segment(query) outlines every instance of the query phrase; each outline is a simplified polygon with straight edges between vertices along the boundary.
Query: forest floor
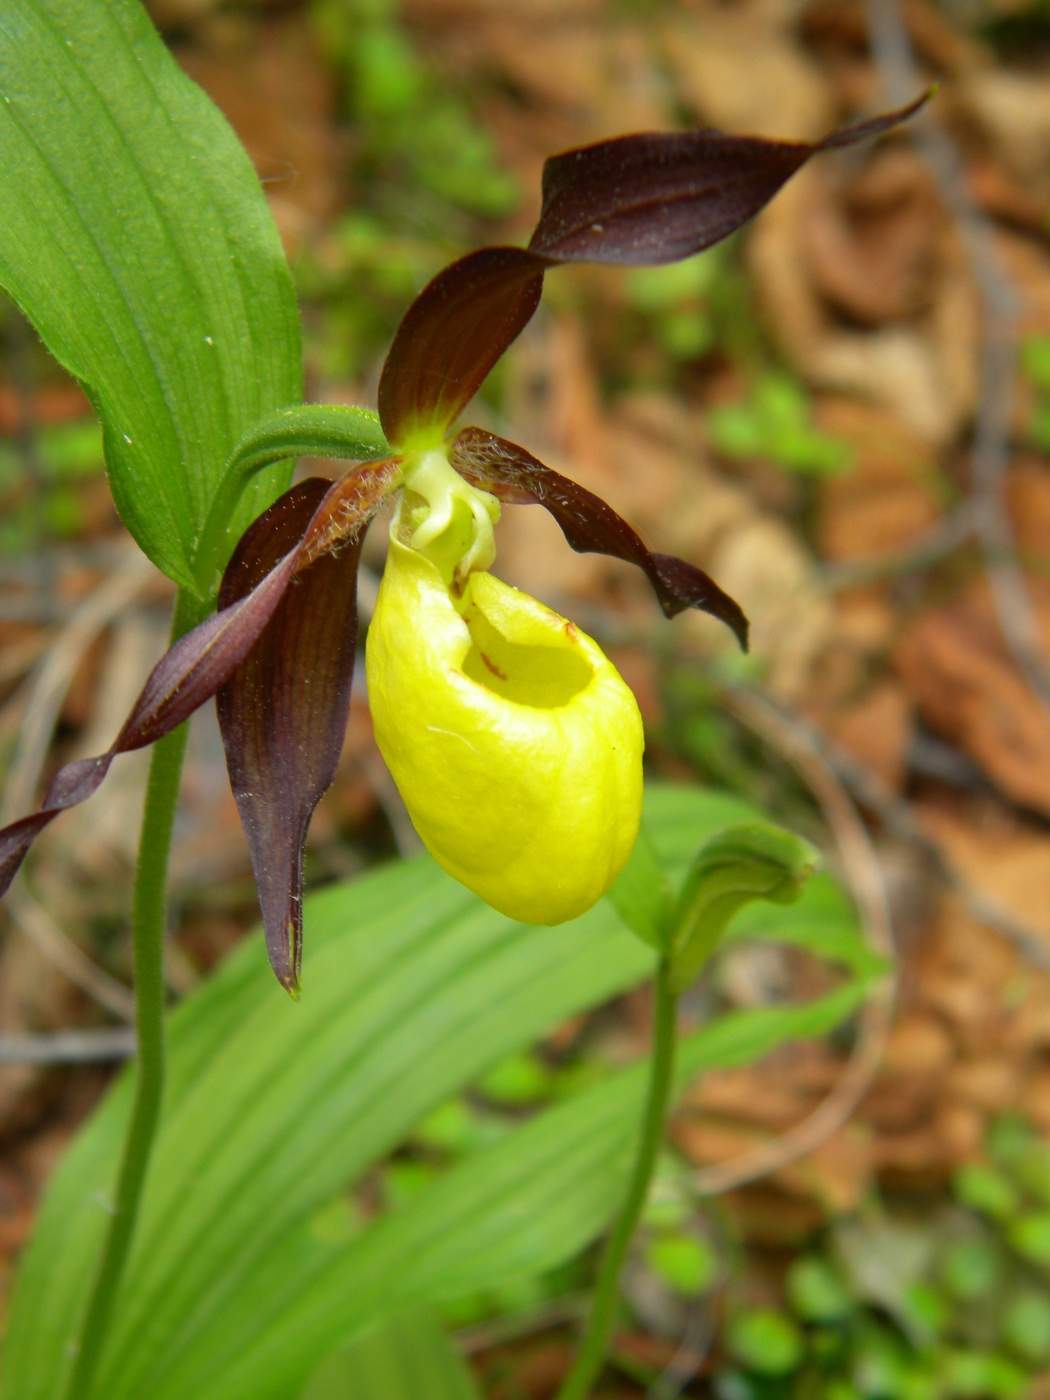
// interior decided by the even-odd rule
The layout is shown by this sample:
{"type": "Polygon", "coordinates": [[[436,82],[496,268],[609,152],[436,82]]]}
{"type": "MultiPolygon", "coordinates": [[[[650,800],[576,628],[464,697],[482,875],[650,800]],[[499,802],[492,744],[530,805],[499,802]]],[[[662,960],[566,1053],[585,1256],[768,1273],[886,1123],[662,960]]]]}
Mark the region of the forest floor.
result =
{"type": "MultiPolygon", "coordinates": [[[[878,144],[812,162],[738,238],[692,262],[657,272],[575,269],[551,275],[543,308],[486,391],[482,420],[605,497],[653,547],[697,561],[744,605],[753,622],[753,654],[742,664],[707,618],[663,622],[637,582],[610,561],[572,555],[542,512],[505,512],[500,571],[598,636],[636,689],[648,726],[651,775],[729,787],[821,841],[895,968],[893,997],[872,1004],[850,1034],[707,1077],[675,1119],[674,1145],[702,1184],[721,1187],[719,1226],[735,1240],[734,1289],[780,1307],[784,1274],[801,1254],[833,1262],[874,1333],[891,1317],[916,1236],[947,1261],[974,1240],[1025,1296],[1046,1296],[1050,1265],[1050,1185],[1010,1174],[1050,1127],[1050,14],[1043,4],[798,0],[632,4],[595,0],[436,0],[218,4],[218,0],[155,0],[149,7],[180,61],[224,110],[254,158],[291,257],[304,303],[310,399],[372,403],[384,348],[412,294],[433,271],[475,244],[521,241],[536,216],[544,156],[621,131],[695,125],[800,140],[940,85],[926,115],[878,144]],[[1020,1200],[1013,1213],[989,1202],[1004,1181],[1020,1200]]],[[[6,308],[0,321],[0,753],[8,758],[3,813],[21,813],[60,758],[104,749],[163,642],[168,594],[115,521],[88,406],[6,308]]],[[[12,896],[0,959],[0,1287],[28,1234],[43,1180],[128,1047],[129,976],[125,897],[145,768],[137,755],[118,764],[103,801],[69,815],[40,841],[31,879],[12,896]]],[[[210,719],[195,728],[176,845],[172,996],[185,995],[255,920],[247,859],[210,719]]],[[[338,778],[314,825],[310,863],[315,884],[415,844],[374,745],[360,686],[338,778]]],[[[1021,1366],[1028,1390],[986,1377],[950,1393],[1050,1395],[1050,1328],[1003,1341],[980,1320],[981,1286],[947,1265],[940,1276],[949,1316],[931,1342],[1021,1366]]],[[[542,1325],[506,1341],[474,1329],[493,1396],[546,1396],[564,1363],[565,1337],[542,1325]]],[[[624,1343],[642,1369],[678,1365],[676,1394],[818,1394],[799,1389],[731,1389],[724,1343],[661,1337],[658,1321],[624,1343]]],[[[807,969],[754,955],[727,963],[724,995],[744,1005],[807,969]]],[[[621,1004],[621,1024],[643,1045],[647,1008],[641,995],[621,1004]]],[[[378,530],[366,553],[363,605],[382,557],[378,530]]],[[[627,1362],[619,1395],[642,1394],[627,1362]]]]}

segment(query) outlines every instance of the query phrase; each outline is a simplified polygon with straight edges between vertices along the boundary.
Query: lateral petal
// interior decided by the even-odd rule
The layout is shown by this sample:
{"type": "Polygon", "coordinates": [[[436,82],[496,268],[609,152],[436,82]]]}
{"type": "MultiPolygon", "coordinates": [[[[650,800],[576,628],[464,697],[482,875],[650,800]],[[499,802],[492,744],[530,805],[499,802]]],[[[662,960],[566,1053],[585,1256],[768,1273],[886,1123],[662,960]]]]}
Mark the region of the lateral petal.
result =
{"type": "Polygon", "coordinates": [[[212,616],[177,641],[155,666],[113,746],[104,755],[67,764],[53,778],[39,811],[0,830],[0,898],[5,893],[35,837],[63,811],[87,799],[98,789],[116,755],[148,745],[172,730],[215,693],[248,652],[275,609],[294,572],[295,558],[290,555],[250,594],[231,607],[212,616]]]}
{"type": "Polygon", "coordinates": [[[467,428],[458,434],[450,450],[450,463],[471,483],[494,494],[503,501],[544,506],[560,526],[569,545],[578,552],[597,552],[635,564],[646,574],[666,616],[672,617],[691,606],[709,613],[730,627],[742,649],[747,650],[748,622],[740,606],[703,571],[676,557],[650,552],[635,531],[602,498],[546,466],[520,446],[481,429],[467,428]]]}
{"type": "MultiPolygon", "coordinates": [[[[248,842],[264,922],[269,958],[278,980],[294,995],[298,990],[302,937],[301,902],[303,849],[312,812],[334,776],[347,720],[357,635],[356,580],[363,530],[359,530],[344,550],[322,552],[297,574],[247,658],[217,694],[217,706],[231,784],[248,842]]],[[[301,537],[325,496],[328,482],[310,481],[285,497],[243,536],[226,570],[219,602],[228,607],[259,584],[291,541],[301,537]]]]}
{"type": "Polygon", "coordinates": [[[38,811],[0,829],[0,898],[5,893],[36,836],[62,812],[87,799],[99,788],[115,756],[149,745],[178,726],[221,688],[244,660],[265,629],[297,572],[306,568],[356,534],[399,479],[400,467],[396,460],[362,465],[333,485],[323,480],[294,487],[250,528],[264,532],[274,512],[289,511],[288,499],[297,504],[304,495],[312,507],[304,519],[296,513],[300,531],[282,534],[283,557],[271,551],[273,566],[247,591],[178,640],[153,668],[130,714],[110,749],[98,757],[74,761],[57,771],[38,811]]]}

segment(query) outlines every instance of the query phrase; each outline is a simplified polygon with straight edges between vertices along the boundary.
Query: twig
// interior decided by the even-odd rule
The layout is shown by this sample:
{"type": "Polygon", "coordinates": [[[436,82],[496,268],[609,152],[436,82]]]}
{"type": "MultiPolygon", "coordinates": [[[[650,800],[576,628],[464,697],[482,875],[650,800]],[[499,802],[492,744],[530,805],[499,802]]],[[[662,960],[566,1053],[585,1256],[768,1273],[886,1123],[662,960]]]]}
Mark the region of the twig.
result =
{"type": "Polygon", "coordinates": [[[818,800],[834,835],[845,879],[859,907],[870,946],[889,963],[891,973],[866,1002],[860,1017],[858,1040],[845,1069],[828,1096],[811,1114],[778,1138],[739,1159],[695,1171],[692,1181],[703,1194],[721,1193],[770,1174],[808,1154],[842,1127],[876,1077],[892,1024],[896,987],[896,964],[888,902],[878,859],[858,810],[848,792],[809,735],[786,720],[771,701],[753,691],[732,688],[721,696],[728,709],[794,766],[818,800]]]}
{"type": "MultiPolygon", "coordinates": [[[[971,471],[974,533],[982,548],[1000,628],[1017,667],[1044,706],[1050,707],[1050,673],[1041,655],[1039,627],[1030,596],[1017,561],[1017,546],[1003,496],[1003,484],[1009,460],[1009,438],[1017,375],[1019,300],[994,248],[990,224],[968,193],[961,158],[949,137],[928,114],[916,124],[914,138],[928,162],[942,198],[958,228],[982,304],[981,362],[983,390],[975,419],[971,471]]],[[[873,52],[891,98],[912,93],[922,84],[898,0],[867,0],[867,16],[873,52]]]]}
{"type": "Polygon", "coordinates": [[[131,990],[103,969],[66,935],[61,931],[44,909],[22,885],[15,885],[7,896],[6,907],[12,919],[47,960],[99,1004],[124,1021],[130,1021],[134,1014],[134,998],[131,990]]]}
{"type": "Polygon", "coordinates": [[[135,1033],[129,1028],[104,1028],[98,1029],[23,1036],[0,1036],[0,1065],[43,1065],[103,1062],[126,1059],[135,1053],[135,1033]]]}
{"type": "Polygon", "coordinates": [[[974,534],[976,513],[974,500],[968,499],[956,507],[932,528],[903,549],[886,554],[870,555],[838,563],[818,565],[819,580],[826,590],[836,591],[933,568],[974,534]]]}
{"type": "Polygon", "coordinates": [[[930,864],[931,872],[963,905],[971,916],[1010,942],[1021,956],[1041,969],[1050,970],[1050,947],[1045,939],[971,884],[959,871],[937,840],[926,831],[905,802],[899,798],[869,769],[846,753],[801,717],[780,706],[779,711],[785,721],[808,734],[809,739],[859,803],[870,811],[890,834],[921,853],[930,864]]]}
{"type": "MultiPolygon", "coordinates": [[[[68,686],[87,648],[111,620],[128,605],[153,572],[147,560],[136,550],[128,550],[118,571],[103,582],[76,610],[42,662],[27,697],[24,722],[0,810],[0,821],[10,820],[31,805],[68,686]]],[[[21,886],[9,894],[8,907],[12,918],[30,938],[44,958],[106,1008],[127,1021],[133,1014],[134,1003],[131,993],[71,942],[21,886]]]]}
{"type": "Polygon", "coordinates": [[[54,729],[68,688],[85,652],[102,630],[128,605],[155,571],[139,550],[129,547],[117,571],[103,582],[74,611],[62,631],[50,647],[30,688],[26,704],[26,718],[9,772],[0,813],[0,820],[9,821],[30,807],[50,745],[54,729]]]}

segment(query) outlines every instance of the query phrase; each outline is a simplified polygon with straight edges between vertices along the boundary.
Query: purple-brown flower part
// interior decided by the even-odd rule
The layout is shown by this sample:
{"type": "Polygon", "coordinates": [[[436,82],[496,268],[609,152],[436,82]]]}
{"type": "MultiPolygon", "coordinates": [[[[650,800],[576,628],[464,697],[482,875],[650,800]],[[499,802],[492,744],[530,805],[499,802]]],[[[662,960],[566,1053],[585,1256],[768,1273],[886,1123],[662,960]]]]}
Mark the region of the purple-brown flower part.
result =
{"type": "Polygon", "coordinates": [[[410,306],[400,324],[385,360],[378,388],[377,404],[382,426],[389,440],[402,447],[417,429],[445,428],[459,415],[505,349],[530,320],[538,304],[547,260],[515,247],[491,247],[468,254],[440,272],[410,306]]]}
{"type": "MultiPolygon", "coordinates": [[[[99,788],[115,756],[149,745],[174,729],[217,692],[251,656],[260,639],[274,666],[293,667],[298,655],[303,666],[313,666],[319,645],[330,646],[330,632],[353,612],[353,585],[331,584],[332,557],[344,549],[356,551],[348,562],[351,579],[355,576],[360,534],[381,502],[399,481],[400,464],[394,460],[360,465],[335,484],[314,481],[291,489],[244,537],[227,572],[221,610],[178,640],[155,666],[113,745],[103,755],[66,764],[52,780],[39,811],[0,830],[0,896],[4,894],[36,836],[60,813],[87,799],[99,788]],[[272,543],[264,544],[267,528],[262,522],[276,521],[272,543]],[[265,555],[266,568],[253,568],[252,552],[265,555]],[[275,644],[265,639],[273,620],[275,644]],[[291,586],[293,602],[281,608],[291,586]],[[313,616],[331,610],[333,617],[313,616]]],[[[296,818],[325,770],[334,714],[345,714],[342,663],[334,654],[330,667],[318,683],[319,700],[301,726],[277,734],[285,747],[278,765],[286,775],[298,760],[305,764],[302,780],[270,792],[271,800],[288,806],[287,828],[296,829],[296,818]],[[291,753],[287,746],[301,738],[308,746],[320,740],[318,754],[291,753]]],[[[285,910],[299,901],[299,856],[284,864],[290,892],[284,902],[285,910]]],[[[238,756],[240,778],[251,771],[250,742],[238,756]]],[[[303,670],[304,691],[308,696],[313,677],[303,670]]],[[[253,843],[253,858],[259,867],[259,841],[253,843]]],[[[247,676],[259,676],[258,666],[249,665],[247,676]]],[[[260,769],[260,786],[269,776],[260,769]]]]}
{"type": "Polygon", "coordinates": [[[743,651],[748,647],[748,621],[740,606],[703,571],[676,557],[650,552],[635,531],[602,498],[544,465],[522,447],[478,428],[468,428],[460,432],[450,450],[450,462],[464,478],[508,503],[542,505],[556,520],[571,547],[578,552],[600,553],[634,564],[646,574],[668,619],[689,608],[701,609],[722,621],[732,630],[743,651]]]}
{"type": "Polygon", "coordinates": [[[379,387],[378,409],[386,436],[399,447],[420,430],[445,431],[462,410],[496,362],[529,321],[539,302],[544,271],[559,263],[581,261],[610,264],[659,264],[680,260],[719,242],[754,217],[783,185],[813,155],[875,137],[910,117],[929,99],[927,93],[906,107],[837,131],[816,143],[786,142],[703,131],[629,135],[556,155],[544,164],[542,213],[526,250],[504,247],[482,249],[448,266],[425,287],[407,311],[385,361],[379,387]]]}
{"type": "Polygon", "coordinates": [[[817,142],[789,142],[728,134],[709,129],[676,133],[636,133],[562,153],[547,160],[543,173],[541,215],[529,244],[530,250],[555,261],[594,261],[632,265],[657,265],[683,259],[719,242],[754,217],[796,171],[814,155],[876,137],[914,114],[929,99],[927,93],[903,108],[839,130],[817,142]]]}
{"type": "Polygon", "coordinates": [[[253,593],[223,612],[217,613],[177,641],[152,671],[132,711],[110,749],[104,755],[67,764],[54,776],[39,811],[0,830],[0,897],[7,889],[34,839],[60,813],[90,797],[102,783],[115,756],[150,744],[175,728],[215,693],[246,655],[276,607],[295,567],[293,557],[282,561],[253,593]]]}
{"type": "MultiPolygon", "coordinates": [[[[360,528],[298,570],[252,650],[216,696],[231,785],[248,842],[262,912],[270,961],[280,982],[293,994],[298,988],[302,940],[302,855],[312,811],[333,779],[347,723],[357,635],[356,581],[365,520],[360,528]]],[[[220,608],[229,606],[258,586],[287,550],[302,539],[322,500],[329,520],[338,520],[348,498],[342,484],[313,479],[292,488],[245,532],[227,568],[219,597],[220,608]]],[[[382,494],[384,473],[371,474],[371,489],[382,494]]],[[[343,480],[359,488],[366,473],[356,473],[343,480]]],[[[314,520],[315,537],[321,538],[320,520],[314,520]]]]}

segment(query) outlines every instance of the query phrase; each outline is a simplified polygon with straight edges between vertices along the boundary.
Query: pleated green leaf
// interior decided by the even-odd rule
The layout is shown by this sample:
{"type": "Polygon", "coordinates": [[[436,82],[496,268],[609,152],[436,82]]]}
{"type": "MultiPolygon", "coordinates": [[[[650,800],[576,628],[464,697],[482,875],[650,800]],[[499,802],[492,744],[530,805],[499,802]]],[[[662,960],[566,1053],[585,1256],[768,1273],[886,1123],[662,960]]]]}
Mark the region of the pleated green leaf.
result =
{"type": "Polygon", "coordinates": [[[397,1314],[365,1330],[351,1344],[326,1358],[299,1395],[300,1400],[415,1400],[482,1400],[481,1389],[433,1313],[423,1308],[407,1313],[397,1314]]]}
{"type": "MultiPolygon", "coordinates": [[[[180,1395],[206,1393],[212,1400],[284,1400],[321,1351],[394,1309],[468,1295],[552,1268],[580,1251],[606,1226],[623,1194],[643,1109],[647,1067],[640,1064],[532,1120],[496,1146],[474,1154],[406,1206],[382,1219],[355,1241],[342,1244],[289,1242],[268,1261],[264,1286],[223,1313],[210,1338],[157,1379],[156,1400],[176,1400],[180,1395]]],[[[822,1035],[839,1024],[864,999],[865,984],[853,982],[806,1005],[759,1009],[726,1014],[682,1042],[679,1069],[680,1082],[705,1069],[750,1063],[791,1039],[822,1035]]]]}
{"type": "MultiPolygon", "coordinates": [[[[573,923],[552,929],[518,926],[484,906],[422,857],[308,899],[303,1001],[293,1006],[269,977],[257,939],[250,939],[172,1018],[172,1056],[165,1117],[135,1246],[93,1395],[109,1399],[293,1395],[319,1359],[384,1310],[426,1302],[433,1286],[469,1291],[504,1259],[531,1271],[592,1239],[611,1209],[609,1164],[634,1134],[642,1080],[636,1072],[537,1119],[513,1135],[514,1147],[458,1169],[426,1194],[431,1201],[360,1235],[339,1204],[340,1193],[401,1140],[429,1109],[478,1078],[487,1067],[566,1017],[645,978],[653,956],[605,903],[573,923]],[[578,1224],[572,1227],[561,1203],[573,1197],[578,1224]]],[[[11,1302],[3,1395],[31,1400],[60,1396],[106,1214],[129,1096],[125,1075],[68,1153],[54,1178],[11,1302]]],[[[743,802],[689,790],[667,789],[651,794],[649,829],[661,862],[681,870],[699,842],[723,825],[756,817],[743,802]]],[[[829,1025],[827,1009],[784,1007],[758,1013],[764,1024],[718,1021],[703,1032],[707,1064],[752,1058],[788,1035],[810,1034],[829,1025]]],[[[863,992],[852,982],[831,1009],[838,1020],[863,992]]]]}
{"type": "MultiPolygon", "coordinates": [[[[108,473],[120,515],[149,557],[178,583],[195,589],[193,550],[232,448],[256,419],[301,397],[299,326],[289,271],[257,177],[244,151],[216,107],[176,66],[137,0],[5,0],[0,9],[0,280],[60,363],[82,383],[102,418],[108,473]]],[[[238,504],[231,539],[287,484],[288,472],[261,473],[238,504]]]]}

